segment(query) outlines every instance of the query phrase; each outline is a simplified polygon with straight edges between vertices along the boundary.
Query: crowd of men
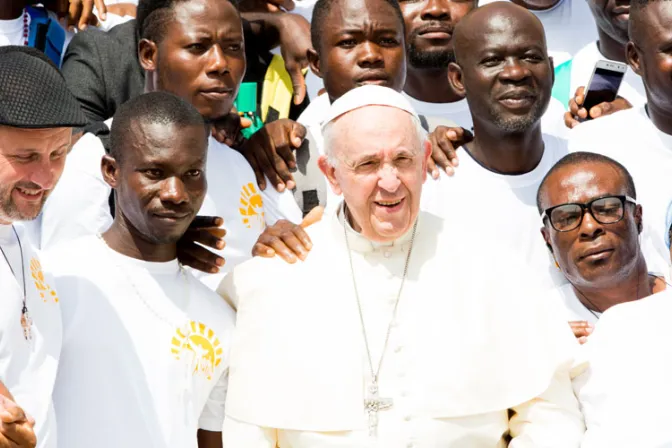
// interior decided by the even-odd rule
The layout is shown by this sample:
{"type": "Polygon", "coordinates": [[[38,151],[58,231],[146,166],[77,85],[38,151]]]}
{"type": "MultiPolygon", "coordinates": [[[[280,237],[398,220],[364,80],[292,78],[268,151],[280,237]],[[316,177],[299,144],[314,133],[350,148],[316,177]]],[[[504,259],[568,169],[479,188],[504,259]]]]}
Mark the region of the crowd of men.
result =
{"type": "Polygon", "coordinates": [[[672,329],[672,249],[672,2],[665,0],[147,0],[75,0],[34,4],[26,0],[0,1],[0,448],[404,448],[672,448],[672,329]],[[615,100],[583,108],[590,76],[600,60],[629,66],[615,100]]]}

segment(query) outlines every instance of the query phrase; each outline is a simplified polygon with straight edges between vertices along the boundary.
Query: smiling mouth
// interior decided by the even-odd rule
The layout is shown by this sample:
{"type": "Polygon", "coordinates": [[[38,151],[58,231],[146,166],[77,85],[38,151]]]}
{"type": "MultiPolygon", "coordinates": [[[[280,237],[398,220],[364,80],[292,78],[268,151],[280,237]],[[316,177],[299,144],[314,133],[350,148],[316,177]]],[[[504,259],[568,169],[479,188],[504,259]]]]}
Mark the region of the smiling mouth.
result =
{"type": "Polygon", "coordinates": [[[393,201],[374,201],[375,204],[382,207],[389,208],[393,208],[397,206],[403,202],[404,198],[401,199],[393,201]]]}
{"type": "Polygon", "coordinates": [[[29,200],[36,200],[40,198],[44,194],[45,190],[41,189],[30,189],[18,187],[15,187],[16,192],[20,194],[20,196],[21,196],[29,200]]]}

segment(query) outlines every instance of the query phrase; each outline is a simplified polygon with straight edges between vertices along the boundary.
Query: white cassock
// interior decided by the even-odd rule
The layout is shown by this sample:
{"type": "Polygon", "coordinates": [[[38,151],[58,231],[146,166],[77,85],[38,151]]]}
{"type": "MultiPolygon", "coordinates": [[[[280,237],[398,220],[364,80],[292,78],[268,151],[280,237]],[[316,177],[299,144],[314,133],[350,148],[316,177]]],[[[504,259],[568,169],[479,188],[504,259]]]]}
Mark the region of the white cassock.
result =
{"type": "MultiPolygon", "coordinates": [[[[391,408],[380,411],[376,438],[369,437],[369,421],[363,402],[371,378],[340,215],[329,216],[307,230],[315,246],[305,262],[291,265],[279,259],[256,258],[236,268],[221,284],[218,292],[238,307],[237,325],[233,340],[224,432],[225,448],[383,447],[452,448],[507,447],[507,438],[512,437],[509,447],[578,447],[585,427],[571,385],[569,372],[576,344],[565,320],[549,314],[541,296],[531,296],[517,271],[523,265],[512,260],[504,266],[494,266],[487,255],[492,245],[475,246],[463,236],[456,238],[442,231],[443,219],[421,211],[406,280],[378,379],[380,396],[394,400],[391,408]]],[[[374,244],[350,229],[348,239],[374,365],[379,361],[402,277],[411,232],[389,245],[374,244]]]]}
{"type": "Polygon", "coordinates": [[[582,348],[589,367],[574,380],[574,388],[585,416],[587,429],[582,448],[664,448],[672,446],[672,408],[670,404],[672,400],[672,327],[669,322],[672,315],[672,290],[668,289],[643,299],[614,306],[605,311],[598,322],[595,331],[582,348]]]}

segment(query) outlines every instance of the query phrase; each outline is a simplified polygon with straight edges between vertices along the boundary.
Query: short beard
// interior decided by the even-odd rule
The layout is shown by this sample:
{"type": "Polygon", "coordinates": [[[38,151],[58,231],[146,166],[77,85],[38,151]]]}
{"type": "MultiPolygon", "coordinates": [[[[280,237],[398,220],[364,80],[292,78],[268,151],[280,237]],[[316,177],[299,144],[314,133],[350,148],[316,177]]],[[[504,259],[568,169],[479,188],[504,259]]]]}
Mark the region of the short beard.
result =
{"type": "Polygon", "coordinates": [[[522,133],[530,129],[534,124],[539,122],[544,113],[544,102],[538,99],[532,110],[523,116],[504,117],[496,110],[494,106],[491,105],[490,114],[493,118],[493,122],[497,128],[507,133],[522,133]]]}
{"type": "Polygon", "coordinates": [[[454,51],[450,50],[428,51],[421,51],[412,43],[410,43],[407,48],[408,62],[413,68],[420,69],[447,69],[450,62],[455,62],[455,56],[454,51]]]}
{"type": "Polygon", "coordinates": [[[23,221],[30,221],[36,219],[40,214],[47,199],[48,195],[44,193],[39,207],[35,213],[27,214],[21,212],[16,205],[12,197],[12,193],[15,187],[15,186],[7,188],[0,188],[0,221],[8,222],[23,221]]]}

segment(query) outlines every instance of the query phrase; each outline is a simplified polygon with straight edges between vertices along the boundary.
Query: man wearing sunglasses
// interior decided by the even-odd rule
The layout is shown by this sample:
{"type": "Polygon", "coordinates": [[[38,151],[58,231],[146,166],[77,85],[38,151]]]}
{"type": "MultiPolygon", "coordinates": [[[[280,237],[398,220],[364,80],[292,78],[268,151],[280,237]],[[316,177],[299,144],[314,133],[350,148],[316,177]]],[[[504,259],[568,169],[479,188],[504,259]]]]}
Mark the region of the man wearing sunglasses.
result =
{"type": "Polygon", "coordinates": [[[640,243],[640,235],[642,231],[642,206],[637,204],[635,187],[631,175],[621,164],[605,156],[586,152],[577,152],[565,156],[552,167],[542,182],[538,191],[537,202],[542,221],[541,233],[560,270],[570,283],[555,290],[556,297],[566,309],[571,326],[580,343],[585,343],[602,313],[614,305],[640,299],[665,289],[666,284],[663,278],[649,273],[640,243]]]}

